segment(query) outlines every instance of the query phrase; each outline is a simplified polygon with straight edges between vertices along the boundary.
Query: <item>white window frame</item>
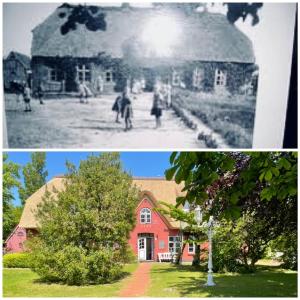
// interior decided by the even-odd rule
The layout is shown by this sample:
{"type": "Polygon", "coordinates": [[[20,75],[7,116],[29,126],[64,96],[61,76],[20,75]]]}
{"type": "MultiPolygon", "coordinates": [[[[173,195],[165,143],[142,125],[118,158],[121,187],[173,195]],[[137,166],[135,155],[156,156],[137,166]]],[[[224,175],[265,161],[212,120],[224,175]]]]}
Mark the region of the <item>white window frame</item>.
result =
{"type": "Polygon", "coordinates": [[[57,68],[50,68],[48,71],[48,80],[52,82],[58,82],[58,72],[57,68]]]}
{"type": "Polygon", "coordinates": [[[77,65],[76,67],[77,75],[77,79],[80,81],[86,82],[84,81],[90,82],[91,80],[91,70],[90,66],[89,66],[85,64],[80,64],[82,65],[77,65]],[[89,78],[87,80],[87,74],[89,74],[89,78]],[[80,73],[82,76],[81,80],[80,78],[80,73]]]}
{"type": "Polygon", "coordinates": [[[151,214],[151,210],[148,208],[142,208],[140,211],[140,223],[143,224],[150,224],[151,222],[152,217],[151,214]]]}
{"type": "Polygon", "coordinates": [[[223,70],[221,70],[217,68],[215,71],[215,87],[226,87],[227,79],[227,72],[223,70]]]}
{"type": "Polygon", "coordinates": [[[201,85],[203,74],[202,70],[200,68],[196,67],[193,72],[193,86],[198,88],[202,86],[201,85]]]}
{"type": "Polygon", "coordinates": [[[114,82],[113,77],[113,71],[111,69],[107,69],[106,71],[105,69],[105,76],[104,76],[106,84],[107,83],[112,83],[114,82]],[[108,80],[108,75],[109,73],[110,80],[108,80]]]}
{"type": "Polygon", "coordinates": [[[175,250],[177,249],[180,250],[182,245],[182,243],[181,236],[169,236],[168,241],[168,248],[169,252],[173,253],[177,253],[179,252],[175,250]],[[173,244],[171,247],[170,244],[173,244]]]}
{"type": "Polygon", "coordinates": [[[194,254],[195,252],[195,243],[188,243],[188,254],[194,254]],[[192,251],[190,250],[190,246],[192,246],[192,251]]]}
{"type": "Polygon", "coordinates": [[[175,86],[179,86],[181,82],[181,77],[179,73],[180,72],[178,72],[174,70],[172,74],[172,85],[175,86]]]}

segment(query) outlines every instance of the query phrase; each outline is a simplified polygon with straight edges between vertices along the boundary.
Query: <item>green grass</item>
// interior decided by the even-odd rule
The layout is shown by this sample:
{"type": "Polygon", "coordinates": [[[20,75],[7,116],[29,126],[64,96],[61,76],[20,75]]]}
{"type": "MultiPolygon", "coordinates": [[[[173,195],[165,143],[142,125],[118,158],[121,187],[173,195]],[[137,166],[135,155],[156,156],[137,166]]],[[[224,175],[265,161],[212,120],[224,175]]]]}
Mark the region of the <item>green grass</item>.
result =
{"type": "Polygon", "coordinates": [[[211,287],[205,287],[206,277],[206,273],[201,272],[189,265],[177,266],[173,266],[168,263],[155,263],[151,271],[151,285],[146,296],[157,297],[297,297],[297,272],[282,269],[278,267],[264,266],[258,266],[257,273],[247,274],[236,274],[232,273],[220,274],[214,274],[214,279],[217,286],[211,287]]]}
{"type": "Polygon", "coordinates": [[[252,146],[253,131],[255,112],[255,104],[256,100],[254,96],[232,95],[219,95],[209,94],[177,89],[175,92],[175,96],[173,102],[179,106],[186,109],[201,120],[204,123],[223,137],[230,146],[241,148],[247,148],[252,146]]]}
{"type": "Polygon", "coordinates": [[[114,297],[118,296],[120,289],[125,285],[129,278],[129,274],[133,272],[137,268],[137,264],[129,264],[124,267],[124,272],[126,272],[127,276],[121,280],[118,281],[111,284],[84,286],[68,286],[60,284],[53,284],[41,283],[37,274],[36,274],[29,269],[3,269],[3,296],[6,297],[114,297]]]}

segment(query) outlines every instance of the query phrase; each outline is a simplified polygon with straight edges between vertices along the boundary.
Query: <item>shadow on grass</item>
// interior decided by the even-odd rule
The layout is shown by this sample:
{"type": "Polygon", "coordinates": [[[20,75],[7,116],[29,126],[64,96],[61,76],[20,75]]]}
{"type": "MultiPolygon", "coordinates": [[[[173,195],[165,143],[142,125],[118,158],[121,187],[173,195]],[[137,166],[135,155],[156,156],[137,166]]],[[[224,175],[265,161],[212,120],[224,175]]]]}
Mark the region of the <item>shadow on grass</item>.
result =
{"type": "Polygon", "coordinates": [[[207,275],[203,272],[199,272],[199,268],[195,268],[190,266],[174,266],[174,265],[169,268],[151,270],[154,276],[172,276],[177,279],[175,283],[170,280],[166,282],[166,288],[177,290],[181,298],[182,297],[297,297],[297,273],[287,273],[283,270],[275,266],[262,267],[261,265],[255,273],[241,274],[236,273],[214,274],[214,280],[217,286],[209,287],[205,286],[207,275]],[[173,273],[178,273],[178,277],[177,275],[173,273]]]}

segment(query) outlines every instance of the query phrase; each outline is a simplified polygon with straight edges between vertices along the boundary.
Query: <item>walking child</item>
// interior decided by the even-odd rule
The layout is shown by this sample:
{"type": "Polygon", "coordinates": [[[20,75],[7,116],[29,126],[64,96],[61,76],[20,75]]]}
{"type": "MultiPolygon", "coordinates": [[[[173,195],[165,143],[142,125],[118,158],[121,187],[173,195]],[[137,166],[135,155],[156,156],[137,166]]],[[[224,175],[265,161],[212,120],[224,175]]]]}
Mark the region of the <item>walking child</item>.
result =
{"type": "Polygon", "coordinates": [[[86,96],[86,92],[84,86],[83,81],[80,81],[78,86],[79,96],[80,103],[84,103],[84,100],[86,96]]]}
{"type": "Polygon", "coordinates": [[[31,110],[31,106],[30,104],[31,98],[31,90],[28,84],[26,82],[25,84],[23,93],[23,97],[25,105],[25,110],[23,111],[28,112],[32,111],[31,110]]]}
{"type": "Polygon", "coordinates": [[[125,131],[132,129],[132,122],[133,112],[131,102],[131,100],[130,100],[126,89],[123,93],[122,102],[122,107],[121,111],[122,113],[122,117],[124,117],[125,123],[125,131]]]}
{"type": "Polygon", "coordinates": [[[163,104],[162,96],[158,89],[159,88],[155,88],[153,104],[151,111],[151,115],[153,115],[155,116],[156,124],[156,128],[162,127],[161,126],[161,120],[163,104]]]}
{"type": "Polygon", "coordinates": [[[116,99],[112,108],[112,110],[116,112],[116,121],[114,122],[119,123],[120,123],[119,118],[120,112],[121,114],[122,104],[122,95],[119,95],[116,99]]]}

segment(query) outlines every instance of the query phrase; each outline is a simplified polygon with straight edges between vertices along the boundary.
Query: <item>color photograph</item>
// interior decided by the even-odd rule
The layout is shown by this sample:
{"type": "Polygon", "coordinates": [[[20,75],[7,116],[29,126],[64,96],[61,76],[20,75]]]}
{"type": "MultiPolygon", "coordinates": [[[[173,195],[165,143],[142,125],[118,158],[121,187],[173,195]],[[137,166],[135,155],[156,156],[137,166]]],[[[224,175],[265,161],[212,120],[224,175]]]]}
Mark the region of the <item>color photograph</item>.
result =
{"type": "Polygon", "coordinates": [[[100,152],[5,152],[3,158],[3,236],[4,240],[3,271],[3,297],[297,297],[297,152],[100,152]]]}

